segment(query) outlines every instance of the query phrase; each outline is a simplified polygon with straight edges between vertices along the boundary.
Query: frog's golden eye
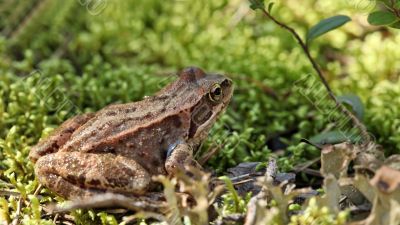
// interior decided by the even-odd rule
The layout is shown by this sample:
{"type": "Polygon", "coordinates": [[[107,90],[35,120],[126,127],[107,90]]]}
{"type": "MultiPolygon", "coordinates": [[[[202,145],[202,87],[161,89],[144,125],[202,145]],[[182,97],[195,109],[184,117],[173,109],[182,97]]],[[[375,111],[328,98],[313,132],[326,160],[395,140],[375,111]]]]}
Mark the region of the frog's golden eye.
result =
{"type": "Polygon", "coordinates": [[[222,91],[221,86],[217,83],[215,84],[214,84],[210,90],[209,95],[210,100],[214,102],[218,102],[222,97],[222,91]]]}

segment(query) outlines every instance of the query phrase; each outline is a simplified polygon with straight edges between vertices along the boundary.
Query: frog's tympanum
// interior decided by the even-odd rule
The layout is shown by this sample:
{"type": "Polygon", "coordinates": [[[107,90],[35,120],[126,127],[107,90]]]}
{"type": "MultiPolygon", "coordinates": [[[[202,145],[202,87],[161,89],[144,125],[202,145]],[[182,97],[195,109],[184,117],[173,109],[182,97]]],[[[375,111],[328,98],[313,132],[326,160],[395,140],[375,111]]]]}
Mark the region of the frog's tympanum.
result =
{"type": "Polygon", "coordinates": [[[231,98],[233,90],[232,81],[223,75],[213,74],[207,74],[198,68],[190,67],[180,72],[177,80],[164,88],[155,95],[133,103],[111,105],[97,112],[76,116],[66,121],[48,137],[40,141],[30,152],[30,158],[35,164],[35,173],[41,183],[56,193],[67,198],[82,198],[105,192],[110,192],[128,195],[141,195],[155,187],[151,177],[155,175],[174,175],[178,169],[182,169],[187,165],[201,167],[193,158],[193,151],[207,136],[208,132],[218,117],[227,106],[231,98]]]}

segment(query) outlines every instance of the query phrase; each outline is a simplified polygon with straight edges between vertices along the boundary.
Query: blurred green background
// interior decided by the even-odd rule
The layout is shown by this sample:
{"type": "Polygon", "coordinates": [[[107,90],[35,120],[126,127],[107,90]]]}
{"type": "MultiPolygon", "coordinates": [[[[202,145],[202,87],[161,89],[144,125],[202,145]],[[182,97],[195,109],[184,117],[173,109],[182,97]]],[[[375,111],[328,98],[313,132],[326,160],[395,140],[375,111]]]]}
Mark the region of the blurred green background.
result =
{"type": "MultiPolygon", "coordinates": [[[[2,183],[10,184],[23,195],[31,194],[38,185],[33,176],[32,164],[26,158],[32,145],[73,114],[98,110],[110,103],[136,101],[147,95],[151,95],[171,80],[171,75],[180,69],[192,65],[199,66],[205,70],[224,73],[234,80],[236,89],[230,108],[214,128],[202,150],[218,147],[220,152],[206,164],[221,174],[228,168],[244,161],[265,161],[273,153],[277,153],[281,170],[288,170],[300,163],[319,156],[319,150],[300,142],[301,138],[310,138],[335,126],[294,88],[294,83],[305,75],[314,73],[312,68],[294,39],[288,33],[269,21],[259,13],[251,10],[247,1],[201,0],[195,1],[183,0],[167,1],[145,0],[126,1],[106,0],[96,2],[84,1],[58,1],[50,0],[16,1],[0,1],[0,166],[2,183]]],[[[398,30],[370,26],[366,21],[368,12],[362,0],[319,1],[315,0],[278,0],[272,14],[296,29],[304,36],[307,29],[322,19],[339,14],[349,15],[353,20],[343,27],[315,40],[311,48],[312,53],[321,65],[334,92],[338,95],[351,93],[359,96],[366,107],[363,121],[371,133],[388,154],[400,152],[400,52],[398,47],[400,35],[398,30]]],[[[27,214],[30,219],[35,214],[27,214]]]]}

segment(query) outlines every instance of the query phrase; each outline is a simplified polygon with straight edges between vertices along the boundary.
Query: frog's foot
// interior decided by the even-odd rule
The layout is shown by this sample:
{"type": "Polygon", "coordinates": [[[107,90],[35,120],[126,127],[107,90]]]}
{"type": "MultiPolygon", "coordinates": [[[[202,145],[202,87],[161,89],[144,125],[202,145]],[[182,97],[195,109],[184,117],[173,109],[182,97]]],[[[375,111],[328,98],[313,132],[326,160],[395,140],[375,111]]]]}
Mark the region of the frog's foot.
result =
{"type": "Polygon", "coordinates": [[[142,194],[146,192],[151,182],[151,177],[143,167],[135,161],[122,156],[118,156],[111,154],[97,154],[77,152],[59,152],[46,155],[38,159],[35,168],[35,172],[40,182],[51,190],[60,195],[67,198],[84,198],[106,192],[111,192],[125,194],[142,194]]]}
{"type": "Polygon", "coordinates": [[[29,158],[34,162],[44,155],[52,153],[57,152],[60,148],[63,145],[67,142],[74,131],[80,127],[90,119],[94,117],[95,113],[86,113],[88,114],[78,115],[67,120],[58,128],[54,131],[52,133],[48,138],[44,139],[32,148],[29,154],[29,158]]]}

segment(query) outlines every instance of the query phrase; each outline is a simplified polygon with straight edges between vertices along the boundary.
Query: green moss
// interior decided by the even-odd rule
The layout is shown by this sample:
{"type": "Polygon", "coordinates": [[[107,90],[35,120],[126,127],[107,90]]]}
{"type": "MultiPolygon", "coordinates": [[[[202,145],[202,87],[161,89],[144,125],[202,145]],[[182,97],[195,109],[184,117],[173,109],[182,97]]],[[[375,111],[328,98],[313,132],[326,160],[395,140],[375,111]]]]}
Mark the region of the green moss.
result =
{"type": "Polygon", "coordinates": [[[400,149],[400,97],[400,81],[398,80],[397,82],[383,81],[379,82],[373,89],[374,95],[369,99],[368,104],[370,108],[368,116],[369,126],[371,127],[371,131],[375,136],[376,140],[384,146],[386,153],[391,154],[398,154],[400,149]]]}
{"type": "Polygon", "coordinates": [[[311,198],[309,204],[302,214],[294,216],[291,217],[289,225],[309,225],[313,224],[330,225],[342,225],[347,224],[348,217],[349,215],[347,211],[342,211],[335,215],[329,212],[329,209],[326,207],[319,207],[316,203],[315,198],[311,198]]]}

